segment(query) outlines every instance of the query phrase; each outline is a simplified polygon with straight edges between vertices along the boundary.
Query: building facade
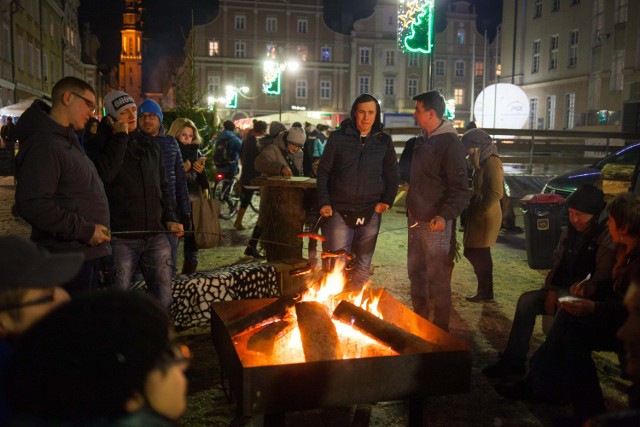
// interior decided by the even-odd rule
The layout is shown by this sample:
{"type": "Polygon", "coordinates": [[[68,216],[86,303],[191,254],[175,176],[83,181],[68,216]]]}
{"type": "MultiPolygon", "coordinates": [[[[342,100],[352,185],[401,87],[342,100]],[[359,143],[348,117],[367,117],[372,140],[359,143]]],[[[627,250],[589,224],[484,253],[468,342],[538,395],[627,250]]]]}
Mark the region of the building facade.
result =
{"type": "Polygon", "coordinates": [[[142,88],[142,11],[142,0],[125,0],[125,10],[123,14],[123,26],[121,32],[121,49],[119,69],[119,90],[124,91],[134,98],[138,105],[143,99],[142,88]]]}
{"type": "Polygon", "coordinates": [[[518,85],[528,94],[530,107],[529,129],[566,129],[628,131],[640,131],[640,50],[640,3],[635,0],[518,0],[503,3],[502,70],[501,81],[518,85]]]}

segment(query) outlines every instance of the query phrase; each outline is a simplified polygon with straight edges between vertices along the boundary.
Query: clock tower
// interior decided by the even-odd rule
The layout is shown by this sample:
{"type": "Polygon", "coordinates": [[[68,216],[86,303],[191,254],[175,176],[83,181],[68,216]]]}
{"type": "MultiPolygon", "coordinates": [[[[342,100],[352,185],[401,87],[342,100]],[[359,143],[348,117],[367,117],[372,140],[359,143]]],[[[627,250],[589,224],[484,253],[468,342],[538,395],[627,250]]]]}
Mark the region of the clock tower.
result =
{"type": "Polygon", "coordinates": [[[119,71],[119,90],[126,92],[139,104],[142,100],[142,28],[143,24],[141,15],[143,10],[142,5],[142,0],[125,0],[125,10],[123,16],[123,24],[121,32],[121,49],[119,71]]]}

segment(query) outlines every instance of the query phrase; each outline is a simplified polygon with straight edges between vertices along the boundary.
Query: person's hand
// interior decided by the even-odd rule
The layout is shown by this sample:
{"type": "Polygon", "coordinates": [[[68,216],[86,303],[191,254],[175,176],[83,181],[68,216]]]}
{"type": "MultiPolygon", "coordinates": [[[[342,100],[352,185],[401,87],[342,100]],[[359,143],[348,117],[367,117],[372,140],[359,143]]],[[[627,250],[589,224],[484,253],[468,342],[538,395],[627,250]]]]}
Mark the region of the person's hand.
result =
{"type": "Polygon", "coordinates": [[[556,291],[552,290],[548,290],[546,294],[545,305],[544,303],[546,313],[550,315],[554,315],[556,311],[558,302],[557,298],[557,294],[556,291]]]}
{"type": "Polygon", "coordinates": [[[109,242],[111,238],[108,228],[103,225],[99,224],[94,224],[94,232],[88,244],[92,246],[97,246],[101,244],[109,242]]]}
{"type": "Polygon", "coordinates": [[[320,214],[324,217],[328,217],[332,216],[333,213],[332,208],[330,205],[323,205],[320,210],[320,214]]]}
{"type": "Polygon", "coordinates": [[[595,309],[595,302],[591,300],[587,299],[581,299],[577,300],[563,302],[560,302],[560,306],[566,311],[570,314],[577,316],[585,316],[593,313],[595,309]]]}
{"type": "Polygon", "coordinates": [[[379,214],[381,214],[387,210],[389,209],[389,205],[379,202],[381,203],[377,203],[375,207],[375,212],[379,214]]]}
{"type": "Polygon", "coordinates": [[[125,122],[120,120],[116,121],[111,117],[110,116],[106,116],[106,120],[107,124],[111,127],[114,133],[124,133],[128,134],[128,124],[125,122]]]}
{"type": "Polygon", "coordinates": [[[434,216],[428,223],[429,228],[433,231],[443,231],[445,228],[446,222],[443,217],[438,216],[434,216]]]}
{"type": "Polygon", "coordinates": [[[184,235],[184,228],[182,224],[174,222],[167,222],[167,229],[172,232],[177,237],[183,237],[184,235]]]}
{"type": "Polygon", "coordinates": [[[185,172],[187,172],[191,169],[192,165],[190,161],[189,160],[185,160],[187,161],[184,161],[184,166],[185,172]]]}
{"type": "Polygon", "coordinates": [[[198,173],[202,173],[204,171],[205,167],[205,163],[204,159],[206,158],[201,158],[192,165],[194,170],[198,173]]]}
{"type": "Polygon", "coordinates": [[[289,176],[287,177],[293,176],[293,174],[290,168],[286,166],[283,166],[281,169],[281,175],[284,176],[289,176]]]}
{"type": "Polygon", "coordinates": [[[578,297],[585,298],[589,298],[595,293],[596,289],[595,285],[591,282],[582,281],[574,284],[570,287],[570,294],[578,297]]]}

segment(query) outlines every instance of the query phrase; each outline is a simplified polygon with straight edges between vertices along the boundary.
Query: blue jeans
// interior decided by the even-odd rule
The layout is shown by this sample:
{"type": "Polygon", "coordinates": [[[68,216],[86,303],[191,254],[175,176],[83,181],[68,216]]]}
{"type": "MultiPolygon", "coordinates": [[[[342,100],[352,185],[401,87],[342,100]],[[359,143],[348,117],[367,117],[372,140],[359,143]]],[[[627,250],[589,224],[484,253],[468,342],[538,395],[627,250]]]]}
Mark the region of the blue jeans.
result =
{"type": "Polygon", "coordinates": [[[351,290],[360,290],[367,281],[369,277],[370,267],[377,240],[380,224],[381,215],[374,212],[368,224],[360,227],[352,228],[347,225],[341,215],[336,210],[331,217],[325,217],[322,221],[322,234],[326,239],[322,245],[324,251],[331,250],[331,251],[343,249],[356,255],[356,262],[354,268],[350,271],[348,288],[351,290]]]}
{"type": "Polygon", "coordinates": [[[172,291],[171,248],[165,234],[157,234],[144,239],[127,239],[113,238],[111,244],[113,248],[114,274],[114,286],[119,289],[125,290],[129,289],[131,283],[137,267],[139,265],[150,292],[159,300],[161,304],[169,310],[172,302],[172,291]]]}
{"type": "Polygon", "coordinates": [[[450,244],[452,229],[452,221],[447,221],[443,231],[432,231],[429,227],[427,222],[419,221],[408,217],[408,273],[411,285],[410,290],[414,311],[423,318],[428,319],[429,315],[429,297],[434,299],[434,314],[432,323],[444,330],[448,330],[449,319],[451,310],[451,271],[449,257],[450,244]]]}
{"type": "Polygon", "coordinates": [[[177,273],[177,264],[178,248],[178,244],[179,238],[172,234],[168,233],[165,235],[168,241],[171,248],[171,270],[172,278],[176,277],[177,273]]]}

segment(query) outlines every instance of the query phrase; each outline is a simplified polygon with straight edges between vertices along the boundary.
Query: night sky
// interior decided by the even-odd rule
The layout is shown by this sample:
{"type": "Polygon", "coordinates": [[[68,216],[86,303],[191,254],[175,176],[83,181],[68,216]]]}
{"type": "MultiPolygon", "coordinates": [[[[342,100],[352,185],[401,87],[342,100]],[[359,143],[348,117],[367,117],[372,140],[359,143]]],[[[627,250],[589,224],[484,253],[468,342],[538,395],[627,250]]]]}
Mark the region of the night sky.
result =
{"type": "MultiPolygon", "coordinates": [[[[155,72],[161,75],[170,68],[170,61],[181,61],[185,40],[191,26],[191,11],[195,10],[194,19],[196,25],[208,22],[216,16],[218,7],[218,0],[143,0],[144,9],[143,18],[144,28],[143,71],[147,82],[157,81],[153,74],[155,72]]],[[[84,22],[90,23],[92,32],[98,36],[102,46],[98,52],[99,61],[113,67],[118,64],[120,49],[120,31],[124,6],[124,0],[97,1],[93,0],[81,0],[79,11],[80,29],[82,33],[84,22]]],[[[354,19],[359,19],[370,14],[377,0],[324,0],[325,9],[324,14],[328,26],[337,31],[347,32],[354,19]],[[349,18],[347,11],[352,13],[353,19],[349,18]]],[[[495,33],[495,27],[501,20],[502,0],[475,0],[478,16],[478,28],[481,33],[488,27],[490,39],[495,33]]],[[[436,0],[436,17],[443,16],[437,12],[446,6],[447,0],[436,0]]],[[[444,22],[436,20],[436,29],[444,28],[444,22]]],[[[160,88],[144,87],[144,91],[154,91],[160,88]]]]}

